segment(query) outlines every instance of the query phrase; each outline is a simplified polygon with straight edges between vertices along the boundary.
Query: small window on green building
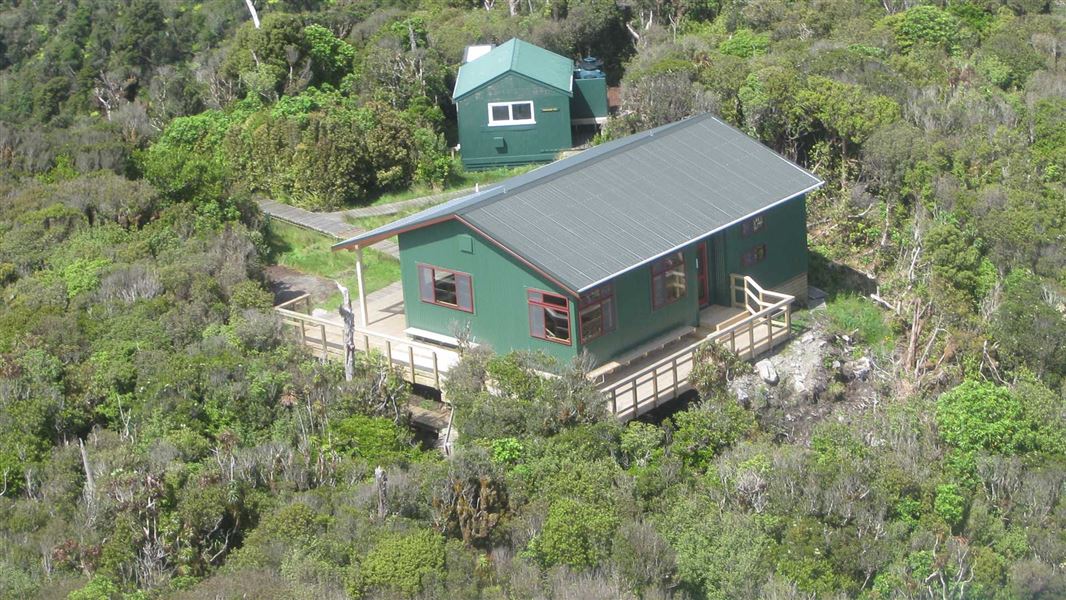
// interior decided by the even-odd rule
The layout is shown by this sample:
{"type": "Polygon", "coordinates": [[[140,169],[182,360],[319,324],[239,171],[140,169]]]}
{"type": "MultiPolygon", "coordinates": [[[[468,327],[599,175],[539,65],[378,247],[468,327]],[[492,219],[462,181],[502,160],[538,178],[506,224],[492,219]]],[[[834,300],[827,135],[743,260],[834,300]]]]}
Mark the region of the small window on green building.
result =
{"type": "Polygon", "coordinates": [[[613,288],[611,284],[606,284],[581,295],[579,303],[579,329],[582,342],[586,342],[599,337],[614,330],[615,326],[615,316],[613,288]]]}
{"type": "Polygon", "coordinates": [[[528,305],[531,336],[537,338],[567,345],[571,345],[571,328],[569,306],[569,301],[564,297],[554,294],[537,290],[528,290],[528,305]]]}
{"type": "Polygon", "coordinates": [[[767,248],[766,244],[760,244],[753,247],[743,254],[742,259],[742,266],[749,267],[761,262],[766,258],[767,252],[767,248]]]}
{"type": "Polygon", "coordinates": [[[518,101],[516,102],[488,103],[489,119],[489,125],[493,126],[535,124],[533,101],[518,101]]]}
{"type": "Polygon", "coordinates": [[[742,223],[742,236],[746,237],[762,231],[765,226],[765,220],[763,215],[758,215],[746,220],[742,223]]]}
{"type": "Polygon", "coordinates": [[[468,312],[474,313],[472,281],[470,274],[438,268],[428,265],[418,265],[420,299],[425,302],[468,312]]]}
{"type": "Polygon", "coordinates": [[[680,251],[660,259],[652,264],[652,297],[653,309],[657,310],[678,300],[684,296],[687,288],[687,282],[685,272],[684,256],[680,251]]]}

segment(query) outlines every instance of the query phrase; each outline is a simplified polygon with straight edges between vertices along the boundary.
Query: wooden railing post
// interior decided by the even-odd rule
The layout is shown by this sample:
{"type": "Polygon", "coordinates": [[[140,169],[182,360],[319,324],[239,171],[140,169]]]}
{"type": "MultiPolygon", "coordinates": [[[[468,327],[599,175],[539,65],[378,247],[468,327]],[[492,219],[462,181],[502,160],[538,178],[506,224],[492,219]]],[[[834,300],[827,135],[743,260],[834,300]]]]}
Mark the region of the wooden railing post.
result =
{"type": "Polygon", "coordinates": [[[319,324],[320,330],[323,353],[323,359],[328,359],[328,348],[327,341],[326,328],[324,324],[319,324]]]}
{"type": "Polygon", "coordinates": [[[768,313],[767,317],[767,321],[769,342],[769,347],[772,352],[774,345],[773,323],[772,314],[768,313]]]}
{"type": "Polygon", "coordinates": [[[414,350],[413,346],[408,346],[408,357],[410,365],[410,369],[411,381],[413,384],[418,382],[416,380],[416,375],[414,355],[414,350]]]}
{"type": "Polygon", "coordinates": [[[390,368],[393,362],[392,347],[391,340],[386,340],[385,343],[386,355],[390,368]]]}
{"type": "Polygon", "coordinates": [[[611,392],[611,396],[610,398],[612,414],[618,415],[617,414],[616,393],[616,389],[612,388],[611,392]]]}
{"type": "Polygon", "coordinates": [[[432,364],[435,386],[433,386],[437,389],[441,389],[440,380],[440,375],[438,365],[438,356],[435,350],[432,354],[432,364]]]}
{"type": "Polygon", "coordinates": [[[658,369],[653,369],[652,374],[652,380],[653,402],[653,407],[657,407],[659,403],[658,369]]]}
{"type": "Polygon", "coordinates": [[[749,343],[749,351],[750,359],[754,360],[756,356],[755,351],[755,340],[754,333],[755,325],[754,321],[750,321],[748,325],[749,343]]]}

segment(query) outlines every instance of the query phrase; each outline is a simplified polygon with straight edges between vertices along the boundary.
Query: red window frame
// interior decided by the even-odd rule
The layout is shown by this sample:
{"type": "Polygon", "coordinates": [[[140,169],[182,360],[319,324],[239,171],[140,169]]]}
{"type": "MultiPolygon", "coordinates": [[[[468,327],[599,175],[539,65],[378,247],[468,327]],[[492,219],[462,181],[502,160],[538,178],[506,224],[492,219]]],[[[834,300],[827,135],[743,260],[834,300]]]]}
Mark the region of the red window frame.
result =
{"type": "Polygon", "coordinates": [[[580,338],[583,343],[596,339],[614,331],[616,327],[617,319],[615,308],[613,285],[608,283],[582,294],[578,303],[578,323],[580,338]],[[594,335],[589,335],[585,330],[582,317],[586,312],[597,307],[601,308],[604,323],[600,332],[594,335]]]}
{"type": "Polygon", "coordinates": [[[658,310],[676,302],[685,297],[688,292],[688,285],[685,260],[683,252],[679,251],[656,260],[651,266],[651,286],[652,306],[653,310],[658,310]],[[685,283],[685,289],[683,293],[672,300],[661,302],[657,302],[655,293],[656,281],[658,277],[665,277],[666,273],[673,270],[679,266],[685,283]]]}
{"type": "Polygon", "coordinates": [[[527,292],[527,307],[543,310],[550,309],[556,311],[562,311],[566,313],[568,338],[564,340],[547,335],[547,325],[543,326],[544,334],[539,336],[534,329],[533,312],[529,313],[529,328],[531,337],[568,346],[572,346],[574,329],[570,309],[570,300],[564,296],[551,292],[529,288],[527,292]],[[544,297],[549,297],[561,300],[562,304],[546,302],[544,297]],[[534,298],[537,294],[540,298],[534,298]]]}
{"type": "Polygon", "coordinates": [[[749,267],[760,263],[767,258],[767,245],[763,243],[752,247],[746,252],[742,256],[741,262],[744,267],[749,267]]]}
{"type": "Polygon", "coordinates": [[[420,300],[425,303],[473,314],[475,311],[474,287],[472,281],[472,277],[469,273],[438,267],[423,263],[417,263],[417,275],[420,300]],[[428,270],[431,274],[431,281],[436,282],[438,272],[450,274],[455,278],[457,304],[438,301],[435,294],[430,298],[425,295],[422,285],[422,274],[424,270],[428,270]],[[459,282],[461,278],[465,278],[469,286],[469,296],[470,298],[469,307],[465,307],[458,303],[459,297],[459,282]]]}

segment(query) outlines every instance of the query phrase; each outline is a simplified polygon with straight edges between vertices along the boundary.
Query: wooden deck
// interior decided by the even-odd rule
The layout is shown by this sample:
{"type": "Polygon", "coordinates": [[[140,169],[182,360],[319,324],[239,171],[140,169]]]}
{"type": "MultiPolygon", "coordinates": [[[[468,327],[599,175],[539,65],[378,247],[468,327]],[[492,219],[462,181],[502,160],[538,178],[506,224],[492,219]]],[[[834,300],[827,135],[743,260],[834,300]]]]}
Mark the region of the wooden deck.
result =
{"type": "MultiPolygon", "coordinates": [[[[459,361],[459,356],[455,349],[441,345],[429,344],[407,338],[404,333],[406,320],[403,311],[402,291],[398,282],[367,296],[368,319],[367,328],[355,326],[355,344],[357,350],[367,352],[375,350],[390,358],[392,363],[400,370],[407,381],[440,389],[444,374],[459,361]]],[[[308,296],[304,295],[279,305],[275,309],[281,317],[284,325],[289,326],[299,342],[309,347],[313,353],[324,358],[344,359],[344,326],[339,314],[312,313],[308,296]]],[[[358,306],[352,306],[358,315],[358,306]]]]}
{"type": "MultiPolygon", "coordinates": [[[[785,342],[791,335],[791,305],[795,297],[762,289],[752,278],[733,275],[731,279],[732,306],[712,306],[700,312],[699,327],[687,329],[673,340],[657,340],[642,353],[639,348],[628,363],[594,371],[594,376],[612,411],[621,421],[629,420],[672,400],[692,389],[689,379],[697,349],[705,343],[719,343],[746,359],[753,360],[785,342]]],[[[398,283],[367,296],[368,322],[366,328],[356,326],[355,341],[357,350],[375,350],[388,356],[407,381],[439,389],[447,373],[459,360],[458,351],[445,345],[407,337],[402,292],[398,283]]],[[[324,358],[343,358],[343,324],[337,314],[311,314],[307,296],[302,296],[276,307],[284,322],[295,334],[299,341],[324,358]]]]}

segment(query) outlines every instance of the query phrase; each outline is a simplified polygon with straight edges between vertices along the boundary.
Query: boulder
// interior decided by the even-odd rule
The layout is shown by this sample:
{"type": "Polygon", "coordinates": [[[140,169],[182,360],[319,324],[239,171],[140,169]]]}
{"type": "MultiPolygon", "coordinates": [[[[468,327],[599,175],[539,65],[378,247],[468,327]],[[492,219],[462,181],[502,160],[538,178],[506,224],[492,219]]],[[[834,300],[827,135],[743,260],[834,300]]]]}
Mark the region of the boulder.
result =
{"type": "Polygon", "coordinates": [[[770,385],[776,385],[779,381],[779,376],[772,362],[767,359],[763,359],[756,363],[755,366],[756,371],[763,381],[770,385]]]}
{"type": "Polygon", "coordinates": [[[865,380],[872,371],[872,362],[869,358],[864,356],[856,360],[846,362],[842,365],[841,370],[842,375],[848,380],[865,380]]]}

